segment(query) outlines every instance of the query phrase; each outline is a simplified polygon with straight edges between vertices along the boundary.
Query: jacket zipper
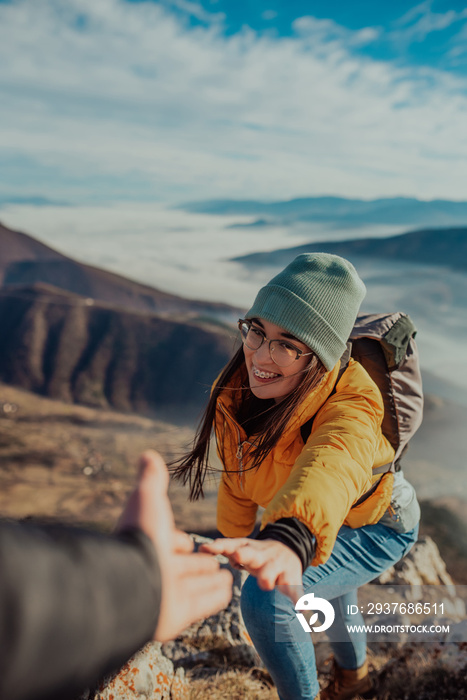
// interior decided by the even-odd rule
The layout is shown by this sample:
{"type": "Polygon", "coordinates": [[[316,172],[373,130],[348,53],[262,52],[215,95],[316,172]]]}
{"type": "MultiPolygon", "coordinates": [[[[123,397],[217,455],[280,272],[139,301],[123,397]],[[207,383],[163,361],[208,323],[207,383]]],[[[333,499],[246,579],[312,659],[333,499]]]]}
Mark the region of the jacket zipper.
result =
{"type": "Polygon", "coordinates": [[[221,402],[217,405],[219,405],[225,417],[228,418],[233,425],[236,431],[237,435],[237,446],[236,457],[238,461],[239,473],[239,480],[241,489],[243,490],[243,448],[245,444],[253,445],[253,443],[246,439],[242,441],[240,429],[238,425],[234,419],[227,411],[221,402]]]}

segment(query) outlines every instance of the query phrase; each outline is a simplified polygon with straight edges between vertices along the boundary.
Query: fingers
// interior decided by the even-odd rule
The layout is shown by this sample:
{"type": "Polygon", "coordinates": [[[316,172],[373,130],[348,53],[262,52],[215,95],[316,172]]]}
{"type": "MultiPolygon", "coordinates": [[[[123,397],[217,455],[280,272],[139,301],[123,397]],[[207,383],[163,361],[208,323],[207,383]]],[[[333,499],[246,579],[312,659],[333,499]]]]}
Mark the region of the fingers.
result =
{"type": "Polygon", "coordinates": [[[178,554],[173,556],[171,563],[171,569],[170,574],[173,576],[179,576],[185,578],[192,576],[203,576],[218,572],[220,569],[219,564],[215,558],[208,554],[198,553],[191,553],[189,554],[178,554]]]}
{"type": "Polygon", "coordinates": [[[209,582],[199,580],[198,584],[194,583],[192,603],[191,609],[196,619],[203,619],[227,607],[232,597],[232,575],[227,570],[223,569],[210,578],[209,582]]]}
{"type": "Polygon", "coordinates": [[[221,554],[225,556],[229,556],[235,552],[240,547],[251,542],[252,540],[245,538],[224,538],[226,539],[219,538],[210,543],[203,544],[200,548],[200,551],[208,552],[212,554],[221,554]]]}
{"type": "Polygon", "coordinates": [[[283,572],[279,566],[274,562],[269,561],[264,564],[257,572],[257,579],[259,587],[264,590],[272,590],[278,581],[279,576],[283,572]]]}
{"type": "MultiPolygon", "coordinates": [[[[271,590],[276,586],[281,585],[282,587],[299,588],[302,586],[302,579],[301,564],[294,566],[294,561],[290,562],[279,559],[269,559],[257,572],[258,585],[264,590],[271,590]]],[[[289,590],[286,594],[291,597],[289,590]]]]}
{"type": "Polygon", "coordinates": [[[175,552],[180,553],[185,553],[192,552],[194,547],[194,543],[192,538],[186,533],[180,530],[175,530],[173,534],[173,548],[175,552]]]}
{"type": "MultiPolygon", "coordinates": [[[[198,620],[203,619],[218,612],[227,606],[232,596],[232,574],[224,569],[196,575],[192,571],[188,578],[173,574],[172,585],[168,594],[169,600],[165,600],[162,605],[158,624],[154,638],[163,642],[175,637],[184,629],[198,620]]],[[[206,555],[186,555],[191,559],[204,559],[206,555]]],[[[213,557],[207,557],[210,561],[218,566],[213,557]]]]}
{"type": "Polygon", "coordinates": [[[208,544],[204,544],[200,547],[200,551],[207,552],[216,555],[220,554],[227,557],[231,566],[236,569],[244,569],[256,576],[257,571],[263,564],[266,560],[266,555],[261,544],[254,540],[246,538],[227,539],[220,539],[208,544]]]}
{"type": "Polygon", "coordinates": [[[232,573],[225,569],[218,569],[214,573],[204,571],[200,573],[191,572],[189,584],[190,597],[195,601],[198,599],[205,600],[207,605],[209,605],[209,598],[218,586],[223,594],[222,601],[227,594],[227,605],[231,597],[231,587],[233,580],[232,573]]]}
{"type": "Polygon", "coordinates": [[[161,456],[156,451],[145,451],[139,459],[139,474],[136,488],[130,496],[116,528],[120,530],[126,527],[138,527],[150,537],[160,556],[169,551],[173,545],[174,522],[173,513],[167,493],[169,478],[166,466],[161,456]]]}
{"type": "Polygon", "coordinates": [[[164,493],[167,491],[169,480],[169,475],[164,461],[161,455],[157,452],[153,450],[147,450],[140,455],[139,460],[139,473],[138,480],[141,485],[144,482],[148,482],[148,487],[157,488],[164,493]]]}
{"type": "Polygon", "coordinates": [[[253,572],[264,566],[264,565],[268,560],[268,552],[264,549],[256,546],[247,541],[247,543],[240,547],[234,552],[232,553],[231,558],[234,562],[253,572]]]}
{"type": "Polygon", "coordinates": [[[275,561],[277,557],[277,543],[272,544],[268,541],[260,541],[247,538],[239,538],[229,539],[217,539],[212,543],[202,546],[202,551],[206,551],[214,554],[222,554],[228,557],[232,566],[236,568],[244,568],[255,576],[267,562],[275,561]]]}
{"type": "Polygon", "coordinates": [[[247,538],[235,538],[233,539],[218,539],[208,545],[204,545],[202,549],[215,554],[222,554],[227,556],[232,567],[244,569],[257,578],[259,587],[265,590],[271,590],[280,583],[284,588],[286,595],[296,602],[300,596],[297,592],[302,583],[302,566],[299,558],[291,549],[279,542],[272,540],[254,540],[247,538]]]}

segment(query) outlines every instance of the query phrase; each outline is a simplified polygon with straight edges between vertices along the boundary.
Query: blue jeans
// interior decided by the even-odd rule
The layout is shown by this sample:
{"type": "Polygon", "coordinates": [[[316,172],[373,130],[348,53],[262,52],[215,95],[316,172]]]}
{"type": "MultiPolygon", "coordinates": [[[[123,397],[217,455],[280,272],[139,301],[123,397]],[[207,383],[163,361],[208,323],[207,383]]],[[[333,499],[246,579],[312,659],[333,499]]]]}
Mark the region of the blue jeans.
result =
{"type": "MultiPolygon", "coordinates": [[[[344,526],[340,529],[331,555],[327,562],[316,567],[308,567],[303,574],[304,592],[331,600],[335,613],[334,623],[327,631],[336,661],[342,668],[355,669],[362,665],[366,658],[366,633],[348,632],[346,624],[356,625],[363,624],[363,618],[358,615],[347,616],[347,606],[357,604],[357,589],[375,578],[402,558],[417,540],[418,525],[408,533],[400,533],[380,523],[355,529],[344,526]]],[[[280,700],[313,700],[319,692],[314,648],[310,634],[305,634],[296,616],[293,603],[288,597],[276,591],[264,591],[259,588],[254,577],[250,575],[242,588],[241,608],[244,621],[256,649],[275,682],[280,700]]]]}

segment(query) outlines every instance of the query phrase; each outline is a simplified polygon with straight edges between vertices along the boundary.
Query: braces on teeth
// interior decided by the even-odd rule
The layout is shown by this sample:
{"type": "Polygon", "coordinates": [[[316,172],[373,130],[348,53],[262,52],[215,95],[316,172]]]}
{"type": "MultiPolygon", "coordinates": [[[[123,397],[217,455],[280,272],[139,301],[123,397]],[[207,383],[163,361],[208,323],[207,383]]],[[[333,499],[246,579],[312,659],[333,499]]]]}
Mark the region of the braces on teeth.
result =
{"type": "Polygon", "coordinates": [[[270,373],[262,371],[259,371],[255,369],[254,372],[255,375],[260,377],[261,378],[270,378],[278,376],[278,375],[274,373],[270,373]]]}

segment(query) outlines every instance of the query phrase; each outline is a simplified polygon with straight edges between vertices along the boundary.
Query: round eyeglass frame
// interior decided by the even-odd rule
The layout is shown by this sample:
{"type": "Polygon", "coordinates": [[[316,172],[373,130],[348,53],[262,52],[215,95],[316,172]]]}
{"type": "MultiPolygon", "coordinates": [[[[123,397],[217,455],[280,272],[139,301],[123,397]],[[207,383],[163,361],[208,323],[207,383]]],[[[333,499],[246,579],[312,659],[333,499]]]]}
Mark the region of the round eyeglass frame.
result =
{"type": "Polygon", "coordinates": [[[304,352],[298,348],[297,348],[291,343],[282,339],[268,339],[261,328],[260,330],[263,336],[260,344],[256,347],[251,347],[246,341],[246,336],[250,330],[253,324],[249,319],[238,319],[238,326],[241,336],[243,344],[251,350],[256,351],[262,347],[265,341],[267,341],[269,346],[269,354],[273,362],[280,367],[284,367],[291,366],[294,362],[302,357],[316,354],[313,352],[304,352]],[[278,363],[274,358],[273,343],[283,343],[286,342],[296,352],[296,356],[286,365],[278,363]],[[242,330],[245,326],[248,330],[244,337],[243,330],[242,330]]]}

